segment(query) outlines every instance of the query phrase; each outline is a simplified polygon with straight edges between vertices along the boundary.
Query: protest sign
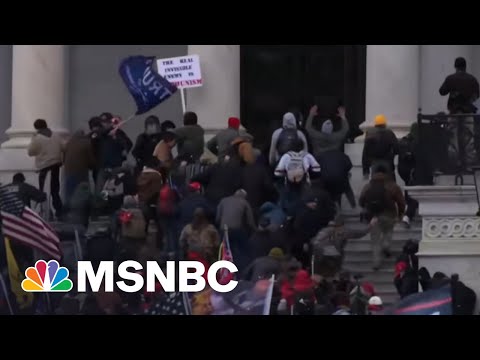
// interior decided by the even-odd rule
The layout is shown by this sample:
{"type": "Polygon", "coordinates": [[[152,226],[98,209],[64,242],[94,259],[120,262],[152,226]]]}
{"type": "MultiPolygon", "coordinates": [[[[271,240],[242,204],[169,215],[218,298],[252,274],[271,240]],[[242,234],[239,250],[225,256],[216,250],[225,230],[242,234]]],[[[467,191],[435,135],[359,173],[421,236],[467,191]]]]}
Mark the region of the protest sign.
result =
{"type": "Polygon", "coordinates": [[[189,55],[189,56],[161,59],[157,60],[157,68],[160,75],[180,89],[183,112],[186,112],[186,105],[184,89],[190,88],[201,87],[203,83],[200,64],[200,60],[198,55],[189,55]]]}
{"type": "Polygon", "coordinates": [[[157,65],[158,73],[178,88],[182,89],[200,87],[203,85],[199,56],[197,55],[186,56],[157,60],[157,65]]]}

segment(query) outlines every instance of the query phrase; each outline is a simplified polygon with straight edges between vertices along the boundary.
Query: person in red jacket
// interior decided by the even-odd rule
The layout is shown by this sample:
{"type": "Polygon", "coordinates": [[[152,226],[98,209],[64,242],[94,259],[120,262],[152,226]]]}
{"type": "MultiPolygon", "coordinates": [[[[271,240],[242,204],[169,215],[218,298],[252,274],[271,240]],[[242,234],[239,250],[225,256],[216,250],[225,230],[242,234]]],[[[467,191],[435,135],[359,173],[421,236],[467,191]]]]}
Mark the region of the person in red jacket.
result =
{"type": "Polygon", "coordinates": [[[288,308],[291,308],[295,304],[296,296],[300,294],[311,293],[312,298],[314,298],[314,282],[306,270],[299,270],[296,274],[293,282],[286,279],[281,286],[281,291],[282,299],[286,299],[288,308]]]}

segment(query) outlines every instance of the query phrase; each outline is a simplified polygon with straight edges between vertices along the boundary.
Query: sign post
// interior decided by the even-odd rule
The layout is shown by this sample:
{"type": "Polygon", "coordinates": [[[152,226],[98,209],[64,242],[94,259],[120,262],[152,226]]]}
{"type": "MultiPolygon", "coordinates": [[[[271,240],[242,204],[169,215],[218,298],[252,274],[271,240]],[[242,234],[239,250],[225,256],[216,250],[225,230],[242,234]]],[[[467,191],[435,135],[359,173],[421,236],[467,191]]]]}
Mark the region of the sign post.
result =
{"type": "Polygon", "coordinates": [[[203,86],[203,82],[200,64],[200,60],[198,55],[189,55],[189,56],[161,59],[157,60],[157,69],[159,74],[179,89],[181,94],[182,107],[184,114],[186,111],[185,89],[199,87],[203,86]]]}

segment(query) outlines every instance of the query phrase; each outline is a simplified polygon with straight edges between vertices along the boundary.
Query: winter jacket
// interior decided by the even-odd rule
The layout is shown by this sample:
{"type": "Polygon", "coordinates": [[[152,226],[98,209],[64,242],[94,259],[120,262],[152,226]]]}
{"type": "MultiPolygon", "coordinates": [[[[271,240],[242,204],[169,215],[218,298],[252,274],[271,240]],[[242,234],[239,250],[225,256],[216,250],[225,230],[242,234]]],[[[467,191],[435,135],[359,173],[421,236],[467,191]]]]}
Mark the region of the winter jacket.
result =
{"type": "Polygon", "coordinates": [[[247,164],[243,166],[242,173],[242,184],[241,188],[247,192],[247,200],[253,209],[255,210],[259,209],[261,205],[268,201],[276,200],[276,190],[274,187],[272,179],[266,167],[260,164],[256,163],[254,164],[247,164]]]}
{"type": "Polygon", "coordinates": [[[207,215],[213,223],[215,216],[215,210],[217,209],[212,209],[208,201],[202,194],[198,193],[190,193],[183,199],[180,202],[177,206],[176,212],[178,221],[179,228],[182,228],[191,222],[193,218],[194,213],[197,208],[203,208],[207,213],[207,215]]]}
{"type": "Polygon", "coordinates": [[[198,229],[193,228],[192,224],[188,224],[183,229],[180,236],[180,247],[187,250],[189,252],[195,252],[201,254],[206,260],[210,261],[218,256],[218,249],[220,245],[220,235],[214,226],[210,224],[207,224],[198,229]]]}
{"type": "Polygon", "coordinates": [[[346,154],[339,150],[330,150],[319,154],[317,159],[319,163],[321,171],[321,178],[327,189],[332,194],[341,194],[345,192],[348,186],[349,178],[349,173],[353,167],[350,159],[346,154]]]}
{"type": "Polygon", "coordinates": [[[341,119],[341,125],[340,129],[329,134],[318,130],[313,126],[314,115],[310,115],[307,119],[306,125],[306,129],[309,135],[312,147],[311,152],[318,161],[318,157],[324,152],[332,150],[341,150],[343,146],[349,131],[350,130],[348,120],[345,118],[341,119]]]}
{"type": "Polygon", "coordinates": [[[243,137],[252,141],[254,137],[242,130],[232,128],[228,128],[221,131],[207,142],[207,147],[209,151],[210,151],[220,159],[223,159],[227,153],[230,147],[233,140],[238,137],[243,137]]]}
{"type": "Polygon", "coordinates": [[[88,176],[89,170],[94,169],[96,162],[95,156],[90,138],[79,132],[73,135],[71,139],[67,143],[65,147],[64,160],[64,168],[66,176],[88,176]]]}
{"type": "Polygon", "coordinates": [[[364,174],[369,174],[372,165],[379,161],[386,162],[391,167],[390,171],[394,171],[394,158],[398,153],[398,139],[392,130],[388,128],[380,126],[367,130],[362,156],[362,165],[364,174]]]}
{"type": "MultiPolygon", "coordinates": [[[[289,113],[284,115],[282,127],[274,131],[272,135],[270,148],[269,155],[269,161],[270,165],[275,166],[280,159],[280,155],[277,150],[278,141],[283,130],[288,129],[297,129],[296,119],[289,113]]],[[[308,146],[307,141],[303,133],[299,130],[297,130],[298,137],[303,141],[304,145],[303,151],[308,152],[308,146]]]]}
{"type": "Polygon", "coordinates": [[[480,93],[479,84],[476,78],[472,75],[464,71],[457,71],[457,72],[447,77],[439,90],[440,95],[444,96],[449,95],[447,106],[449,111],[455,113],[461,112],[464,113],[475,113],[477,109],[471,104],[479,97],[480,93]]]}
{"type": "Polygon", "coordinates": [[[285,224],[287,217],[285,213],[281,207],[271,202],[268,202],[263,204],[260,208],[259,213],[259,217],[267,217],[271,225],[279,227],[285,224]]]}
{"type": "Polygon", "coordinates": [[[282,270],[282,263],[279,259],[269,256],[263,256],[258,258],[257,258],[249,265],[245,271],[244,280],[250,281],[257,282],[255,281],[266,279],[270,279],[274,274],[277,280],[282,270]]]}
{"type": "Polygon", "coordinates": [[[51,166],[61,164],[63,160],[63,153],[65,146],[63,139],[59,135],[55,134],[49,129],[45,129],[40,131],[32,137],[31,141],[27,150],[30,157],[35,157],[35,164],[38,170],[42,170],[51,166]]]}
{"type": "Polygon", "coordinates": [[[181,127],[172,131],[177,135],[177,140],[178,156],[181,157],[187,156],[192,156],[194,161],[198,161],[203,154],[205,145],[204,140],[204,130],[201,126],[197,125],[188,125],[181,127]]]}
{"type": "Polygon", "coordinates": [[[120,129],[116,130],[115,136],[108,134],[112,129],[104,131],[98,135],[97,143],[98,145],[98,160],[97,164],[99,169],[104,169],[109,168],[113,169],[121,167],[133,145],[131,141],[124,131],[120,129]]]}
{"type": "Polygon", "coordinates": [[[31,207],[31,201],[38,203],[44,202],[47,198],[46,194],[35,187],[27,183],[15,183],[15,182],[5,186],[8,188],[9,192],[13,192],[17,193],[20,198],[23,202],[25,206],[31,207]]]}
{"type": "Polygon", "coordinates": [[[282,249],[284,253],[288,253],[290,249],[289,250],[288,239],[287,234],[284,228],[279,228],[275,226],[270,225],[265,229],[260,229],[255,232],[249,239],[251,254],[253,258],[257,258],[267,256],[272,248],[278,248],[282,249]]]}
{"type": "Polygon", "coordinates": [[[205,172],[198,174],[190,180],[194,182],[200,182],[206,190],[204,192],[206,199],[216,206],[224,197],[232,196],[242,185],[242,168],[240,162],[232,159],[227,162],[218,163],[208,168],[205,172]]]}
{"type": "Polygon", "coordinates": [[[371,186],[372,181],[384,181],[386,190],[386,204],[387,206],[384,213],[389,216],[395,217],[403,216],[405,209],[406,205],[404,196],[402,191],[400,187],[388,176],[382,173],[377,173],[372,176],[372,180],[367,184],[366,184],[361,193],[359,200],[359,205],[364,208],[370,202],[366,195],[371,186]]]}
{"type": "Polygon", "coordinates": [[[141,170],[150,160],[154,158],[153,154],[156,146],[161,140],[161,133],[153,134],[149,134],[143,133],[138,136],[134,147],[132,151],[132,155],[137,162],[137,168],[141,170]]]}
{"type": "Polygon", "coordinates": [[[312,237],[313,237],[323,228],[328,225],[328,223],[334,219],[335,213],[335,205],[328,193],[319,190],[318,193],[311,196],[312,197],[304,200],[304,204],[297,212],[293,226],[294,226],[294,231],[298,242],[303,243],[308,243],[312,237]],[[315,202],[317,205],[313,210],[305,205],[310,202],[315,202]]]}
{"type": "Polygon", "coordinates": [[[222,230],[226,226],[232,230],[243,230],[247,231],[256,229],[252,208],[251,207],[243,195],[239,191],[235,195],[224,198],[220,202],[217,209],[216,221],[222,230]]]}
{"type": "Polygon", "coordinates": [[[295,298],[298,293],[303,293],[312,292],[312,298],[314,298],[314,294],[313,291],[314,287],[314,283],[310,276],[308,272],[304,270],[299,270],[296,274],[293,282],[286,280],[281,284],[281,290],[282,298],[287,301],[287,306],[290,307],[295,304],[295,298]]]}
{"type": "Polygon", "coordinates": [[[143,204],[150,204],[155,202],[161,189],[163,184],[162,175],[157,171],[153,169],[148,168],[144,168],[144,169],[137,179],[137,188],[139,201],[143,204]]]}
{"type": "Polygon", "coordinates": [[[166,169],[170,169],[173,167],[174,161],[171,149],[169,145],[165,142],[162,139],[156,146],[154,150],[153,155],[155,157],[159,160],[162,167],[166,169]]]}

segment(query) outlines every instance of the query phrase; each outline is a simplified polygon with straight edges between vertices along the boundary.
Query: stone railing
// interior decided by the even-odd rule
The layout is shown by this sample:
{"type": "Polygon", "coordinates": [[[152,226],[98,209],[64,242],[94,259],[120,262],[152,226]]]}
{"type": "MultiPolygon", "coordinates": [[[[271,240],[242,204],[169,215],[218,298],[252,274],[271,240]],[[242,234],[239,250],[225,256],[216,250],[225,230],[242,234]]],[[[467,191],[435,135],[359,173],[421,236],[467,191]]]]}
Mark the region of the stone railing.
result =
{"type": "Polygon", "coordinates": [[[418,256],[420,267],[426,267],[432,275],[438,271],[444,273],[448,276],[455,273],[459,275],[461,280],[475,291],[480,300],[480,217],[476,216],[478,208],[475,186],[417,186],[406,188],[411,196],[419,201],[419,212],[422,218],[422,239],[420,243],[418,256]]]}

